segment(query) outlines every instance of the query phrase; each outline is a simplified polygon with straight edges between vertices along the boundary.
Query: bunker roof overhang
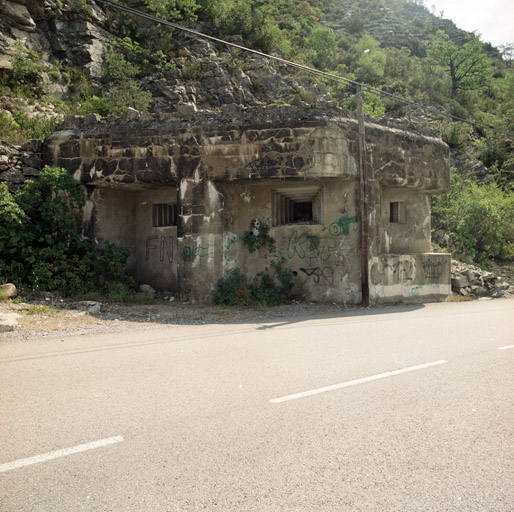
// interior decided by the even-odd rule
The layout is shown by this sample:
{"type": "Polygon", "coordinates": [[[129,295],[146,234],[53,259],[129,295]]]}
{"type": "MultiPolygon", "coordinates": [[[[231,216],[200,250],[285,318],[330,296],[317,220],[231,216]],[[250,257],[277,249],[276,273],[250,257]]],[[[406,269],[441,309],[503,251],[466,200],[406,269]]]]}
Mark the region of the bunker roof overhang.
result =
{"type": "MultiPolygon", "coordinates": [[[[207,179],[225,181],[269,179],[275,180],[357,179],[359,155],[357,120],[343,110],[327,111],[310,108],[289,107],[250,109],[233,118],[223,114],[200,114],[188,119],[165,116],[152,116],[100,121],[95,117],[69,119],[45,141],[45,163],[65,167],[80,183],[101,186],[145,187],[152,186],[171,186],[183,179],[207,179]]],[[[438,138],[401,128],[382,125],[368,119],[366,125],[367,167],[382,186],[417,188],[429,193],[443,192],[449,188],[449,147],[438,138]]]]}

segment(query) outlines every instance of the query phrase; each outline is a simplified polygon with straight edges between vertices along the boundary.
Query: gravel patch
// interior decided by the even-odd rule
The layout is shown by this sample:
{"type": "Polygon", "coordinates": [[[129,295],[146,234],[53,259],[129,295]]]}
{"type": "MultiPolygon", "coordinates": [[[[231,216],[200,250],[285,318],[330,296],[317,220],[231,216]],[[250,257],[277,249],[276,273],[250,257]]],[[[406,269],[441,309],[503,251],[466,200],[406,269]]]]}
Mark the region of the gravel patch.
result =
{"type": "Polygon", "coordinates": [[[1,333],[0,337],[1,341],[12,341],[73,335],[102,333],[138,329],[155,328],[159,326],[254,323],[293,322],[305,318],[317,318],[338,316],[344,313],[355,312],[368,309],[359,307],[346,307],[336,304],[296,303],[270,308],[256,309],[197,305],[188,303],[159,301],[149,304],[100,303],[99,312],[90,303],[86,310],[81,309],[81,303],[59,301],[54,303],[42,301],[29,303],[17,302],[0,302],[0,314],[18,314],[18,324],[14,331],[1,333]]]}

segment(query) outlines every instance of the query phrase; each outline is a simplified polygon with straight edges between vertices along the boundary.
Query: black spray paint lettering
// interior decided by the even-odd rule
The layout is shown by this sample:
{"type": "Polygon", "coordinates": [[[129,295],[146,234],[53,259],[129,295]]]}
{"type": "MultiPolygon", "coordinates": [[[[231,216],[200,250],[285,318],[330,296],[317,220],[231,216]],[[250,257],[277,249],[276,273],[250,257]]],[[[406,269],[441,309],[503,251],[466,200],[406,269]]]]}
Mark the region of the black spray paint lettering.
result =
{"type": "Polygon", "coordinates": [[[151,251],[159,248],[159,260],[163,262],[166,255],[169,263],[173,262],[173,250],[174,248],[173,237],[170,236],[167,240],[165,236],[148,236],[146,239],[146,261],[150,260],[151,251]],[[159,241],[158,246],[153,243],[159,241]]]}
{"type": "Polygon", "coordinates": [[[408,261],[400,262],[390,265],[392,264],[384,263],[384,270],[388,269],[392,272],[394,279],[398,282],[412,281],[413,279],[414,267],[413,263],[408,261]]]}
{"type": "Polygon", "coordinates": [[[434,280],[439,281],[440,278],[443,272],[444,267],[442,262],[435,262],[428,260],[423,262],[423,267],[425,279],[430,280],[434,280]]]}
{"type": "Polygon", "coordinates": [[[314,283],[319,284],[322,279],[328,283],[330,283],[332,279],[333,275],[333,271],[329,266],[323,269],[319,267],[315,267],[311,268],[300,268],[299,270],[306,274],[309,277],[314,277],[314,283]]]}

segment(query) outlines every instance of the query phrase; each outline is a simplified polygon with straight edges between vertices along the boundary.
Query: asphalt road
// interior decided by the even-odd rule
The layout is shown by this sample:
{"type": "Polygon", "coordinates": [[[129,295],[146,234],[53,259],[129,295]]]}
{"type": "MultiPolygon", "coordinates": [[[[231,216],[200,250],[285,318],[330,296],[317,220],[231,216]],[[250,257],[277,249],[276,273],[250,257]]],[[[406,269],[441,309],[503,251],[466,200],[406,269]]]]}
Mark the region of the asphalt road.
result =
{"type": "Polygon", "coordinates": [[[158,327],[114,335],[80,336],[0,344],[0,512],[127,511],[418,511],[513,512],[514,503],[514,299],[349,311],[329,318],[294,318],[277,323],[158,327]]]}

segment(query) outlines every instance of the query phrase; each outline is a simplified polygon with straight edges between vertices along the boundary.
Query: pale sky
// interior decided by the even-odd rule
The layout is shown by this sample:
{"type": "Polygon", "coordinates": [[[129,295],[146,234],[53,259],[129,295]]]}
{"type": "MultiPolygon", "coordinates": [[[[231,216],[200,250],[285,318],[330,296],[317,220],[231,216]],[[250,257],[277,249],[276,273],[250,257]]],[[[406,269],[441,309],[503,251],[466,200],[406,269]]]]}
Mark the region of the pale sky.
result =
{"type": "Polygon", "coordinates": [[[434,5],[438,16],[440,11],[444,10],[443,18],[448,18],[455,22],[458,28],[468,31],[476,31],[476,33],[481,35],[481,40],[485,42],[489,42],[495,46],[508,43],[514,43],[514,0],[425,0],[425,5],[430,11],[434,5]]]}

